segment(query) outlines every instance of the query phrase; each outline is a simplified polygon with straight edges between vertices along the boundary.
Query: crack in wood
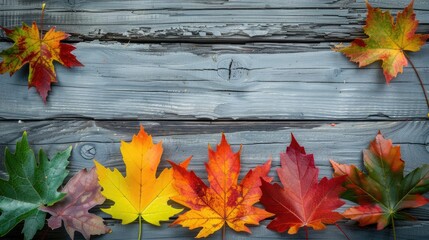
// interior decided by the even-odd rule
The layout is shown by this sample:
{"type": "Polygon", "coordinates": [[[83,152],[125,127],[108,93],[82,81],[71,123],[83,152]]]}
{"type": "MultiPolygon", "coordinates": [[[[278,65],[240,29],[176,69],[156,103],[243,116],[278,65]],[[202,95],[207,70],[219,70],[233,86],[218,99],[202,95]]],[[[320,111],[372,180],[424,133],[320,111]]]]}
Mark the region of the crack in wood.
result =
{"type": "Polygon", "coordinates": [[[229,80],[231,80],[232,66],[234,60],[232,58],[229,65],[228,81],[229,80]]]}

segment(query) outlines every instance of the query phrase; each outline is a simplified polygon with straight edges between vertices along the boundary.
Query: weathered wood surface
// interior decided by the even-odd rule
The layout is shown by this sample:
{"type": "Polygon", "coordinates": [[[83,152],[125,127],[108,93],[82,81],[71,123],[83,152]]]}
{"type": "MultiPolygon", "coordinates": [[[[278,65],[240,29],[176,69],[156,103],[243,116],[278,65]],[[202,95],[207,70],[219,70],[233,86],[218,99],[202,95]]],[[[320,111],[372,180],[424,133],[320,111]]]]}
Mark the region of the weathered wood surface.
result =
{"type": "MultiPolygon", "coordinates": [[[[193,159],[190,167],[205,180],[204,166],[207,156],[207,144],[215,145],[219,141],[221,132],[225,132],[234,149],[243,143],[241,175],[272,156],[273,162],[272,177],[279,162],[279,152],[284,151],[292,131],[309,152],[314,153],[322,176],[330,176],[332,172],[328,160],[333,159],[362,166],[362,151],[380,130],[396,144],[400,144],[407,171],[429,161],[429,123],[422,91],[412,69],[407,67],[390,85],[386,85],[378,63],[361,69],[340,54],[331,51],[331,46],[363,35],[362,28],[366,14],[364,0],[133,0],[125,1],[103,0],[48,0],[44,28],[56,25],[58,29],[73,34],[69,41],[78,42],[74,54],[85,64],[84,68],[65,69],[57,64],[58,83],[54,84],[45,106],[34,89],[26,90],[26,68],[10,78],[7,74],[0,75],[0,158],[3,162],[4,147],[12,148],[24,130],[28,131],[30,144],[36,149],[44,148],[50,155],[71,145],[73,149],[69,170],[70,176],[83,167],[92,167],[94,158],[106,165],[124,171],[119,148],[120,140],[129,140],[138,130],[139,124],[143,124],[156,141],[163,141],[164,153],[160,168],[168,167],[166,160],[180,161],[193,154],[193,159]]],[[[41,1],[25,0],[0,0],[0,25],[11,28],[26,22],[39,21],[41,1]]],[[[426,239],[429,235],[429,205],[409,211],[419,219],[413,222],[396,222],[398,239],[426,239]]],[[[180,227],[169,228],[167,223],[160,228],[144,224],[143,239],[192,239],[197,233],[180,227]]],[[[227,231],[227,239],[306,239],[303,230],[296,235],[279,234],[266,229],[267,219],[258,227],[251,227],[252,235],[227,231]]],[[[138,223],[124,225],[96,208],[92,211],[105,218],[113,233],[91,239],[136,239],[138,223]]],[[[353,222],[344,220],[339,224],[352,239],[392,239],[392,228],[377,232],[374,226],[362,229],[353,222]]],[[[410,54],[429,89],[429,46],[425,46],[420,53],[410,54]]],[[[419,32],[429,32],[429,0],[415,0],[416,15],[420,22],[419,32]]],[[[372,5],[396,12],[408,4],[408,0],[369,0],[372,5]]],[[[327,231],[310,231],[311,239],[345,239],[335,226],[329,226],[327,231]]],[[[34,239],[68,239],[63,228],[53,231],[45,227],[34,239]]],[[[19,227],[2,239],[22,239],[19,227]]],[[[12,45],[0,32],[0,51],[12,45]]],[[[0,176],[5,178],[4,167],[0,163],[0,176]]],[[[216,233],[208,239],[220,239],[220,233],[216,233]]],[[[351,205],[347,203],[340,211],[351,205]]]]}
{"type": "MultiPolygon", "coordinates": [[[[333,126],[328,122],[231,122],[159,121],[127,121],[123,122],[113,121],[35,121],[25,122],[9,121],[0,123],[0,138],[3,142],[0,146],[2,152],[5,146],[12,148],[14,144],[21,136],[23,131],[28,131],[29,141],[35,150],[42,148],[50,155],[71,145],[73,150],[69,169],[72,175],[82,168],[88,168],[93,166],[92,160],[95,158],[105,166],[118,168],[124,174],[124,168],[119,151],[120,140],[130,141],[132,135],[138,132],[139,124],[143,124],[148,132],[152,133],[155,141],[163,141],[164,153],[159,169],[169,166],[166,160],[180,161],[193,154],[193,159],[189,167],[206,181],[203,162],[207,161],[207,143],[215,146],[220,139],[220,132],[224,132],[235,151],[242,143],[242,177],[251,168],[264,162],[272,156],[273,166],[270,176],[275,176],[274,169],[279,166],[279,155],[290,142],[290,133],[294,133],[296,138],[306,147],[307,152],[315,154],[316,163],[320,169],[321,176],[330,176],[332,172],[328,159],[334,159],[340,162],[352,164],[362,167],[361,149],[366,148],[379,129],[396,144],[400,144],[403,158],[406,162],[406,171],[408,172],[423,163],[427,163],[429,158],[429,122],[425,121],[341,122],[333,126]],[[81,151],[90,148],[90,152],[81,151]]],[[[429,205],[410,212],[419,218],[417,222],[397,222],[397,232],[401,239],[414,239],[418,236],[426,236],[429,217],[429,205]]],[[[190,232],[178,227],[169,230],[165,225],[162,229],[144,225],[144,239],[159,239],[177,237],[176,239],[188,239],[196,235],[195,231],[190,232]]],[[[389,239],[392,230],[377,231],[372,227],[364,231],[351,222],[342,221],[341,226],[354,240],[364,237],[371,239],[389,239]],[[359,238],[353,238],[357,234],[359,238]]],[[[98,239],[123,239],[124,235],[131,237],[130,233],[137,233],[137,222],[128,226],[122,226],[118,221],[110,219],[97,208],[93,211],[108,219],[109,226],[114,232],[98,239]]],[[[261,227],[252,227],[253,235],[242,234],[229,231],[228,236],[232,239],[280,239],[285,238],[288,234],[277,234],[263,229],[269,221],[264,221],[261,227]]],[[[342,239],[341,234],[335,227],[329,227],[328,231],[311,232],[311,239],[342,239]]],[[[46,233],[49,238],[65,238],[64,231],[52,231],[46,230],[41,233],[46,233]]],[[[291,236],[290,239],[304,239],[304,234],[302,230],[297,236],[291,236]]],[[[208,239],[218,239],[220,234],[216,234],[208,239]]],[[[347,204],[340,211],[351,205],[347,204]]],[[[19,232],[13,233],[18,236],[19,232]]]]}
{"type": "MultiPolygon", "coordinates": [[[[11,78],[6,74],[0,76],[0,116],[4,119],[44,119],[78,117],[97,119],[297,119],[395,119],[422,118],[426,117],[427,111],[422,90],[412,69],[408,68],[389,85],[385,84],[384,78],[378,64],[360,69],[339,53],[331,51],[327,44],[303,44],[297,50],[293,45],[261,44],[243,46],[178,44],[122,44],[78,43],[75,53],[86,67],[69,69],[58,66],[57,71],[59,83],[54,85],[46,106],[40,99],[34,88],[26,91],[26,70],[22,70],[11,78]]],[[[423,77],[429,74],[429,46],[425,46],[419,54],[410,54],[423,77]]],[[[0,47],[7,47],[8,43],[1,43],[0,47]]]]}
{"type": "MultiPolygon", "coordinates": [[[[364,0],[355,1],[351,0],[266,0],[262,1],[250,0],[182,0],[178,1],[164,0],[107,1],[101,0],[94,1],[76,0],[59,0],[55,1],[46,1],[48,5],[45,21],[45,26],[56,26],[66,32],[73,33],[75,40],[96,39],[109,39],[141,41],[225,41],[229,42],[264,41],[302,42],[329,41],[346,41],[362,35],[361,28],[366,15],[364,0]]],[[[13,27],[25,22],[29,23],[40,18],[40,2],[31,0],[2,0],[0,4],[0,26],[13,27]]],[[[417,16],[422,24],[419,30],[427,32],[429,28],[429,3],[425,0],[419,0],[415,2],[417,16]]],[[[403,8],[408,4],[408,0],[393,1],[389,0],[369,1],[375,6],[396,10],[403,8]]]]}
{"type": "MultiPolygon", "coordinates": [[[[410,170],[424,163],[429,163],[429,121],[393,121],[339,122],[333,126],[331,122],[316,122],[312,121],[296,122],[273,122],[267,121],[255,122],[249,121],[243,122],[169,121],[143,122],[131,121],[71,121],[56,120],[58,121],[4,121],[0,123],[0,156],[4,155],[4,146],[12,147],[21,136],[23,131],[28,131],[29,141],[36,149],[42,148],[51,155],[71,145],[74,149],[69,169],[73,175],[82,168],[93,166],[92,159],[96,159],[104,165],[111,167],[116,167],[122,171],[124,167],[119,149],[120,140],[130,141],[133,134],[137,134],[140,123],[144,126],[147,132],[151,133],[156,141],[163,141],[164,150],[163,159],[169,159],[179,162],[192,155],[191,169],[202,172],[203,164],[207,159],[207,144],[214,146],[220,141],[221,131],[226,134],[231,145],[237,147],[243,144],[242,159],[242,173],[246,172],[256,164],[260,164],[272,157],[274,167],[279,165],[279,153],[285,150],[286,146],[290,141],[290,133],[294,134],[301,144],[305,146],[308,152],[315,153],[316,163],[321,169],[321,174],[327,176],[331,174],[331,168],[328,160],[333,159],[363,167],[361,152],[375,136],[379,130],[387,137],[392,139],[394,143],[402,146],[401,153],[406,162],[406,170],[410,170]],[[81,150],[83,145],[89,145],[94,147],[95,154],[88,157],[81,150]]],[[[164,160],[160,167],[170,166],[164,160]]]]}

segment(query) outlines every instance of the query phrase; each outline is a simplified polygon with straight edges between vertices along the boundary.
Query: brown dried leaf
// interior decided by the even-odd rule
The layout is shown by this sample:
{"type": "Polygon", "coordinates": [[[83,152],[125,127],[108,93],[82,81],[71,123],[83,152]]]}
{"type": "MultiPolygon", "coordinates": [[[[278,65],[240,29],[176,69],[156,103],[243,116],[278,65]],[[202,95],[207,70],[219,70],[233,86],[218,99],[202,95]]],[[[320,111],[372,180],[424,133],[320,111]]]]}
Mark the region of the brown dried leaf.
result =
{"type": "Polygon", "coordinates": [[[102,218],[94,214],[88,213],[88,210],[97,205],[102,204],[105,200],[100,191],[101,189],[100,185],[98,184],[97,175],[94,167],[89,171],[83,169],[77,174],[71,178],[62,191],[67,194],[63,200],[50,207],[43,207],[39,209],[49,213],[52,215],[48,220],[48,225],[51,229],[55,229],[61,227],[61,221],[63,221],[67,232],[72,239],[74,238],[74,232],[77,231],[81,233],[88,240],[91,235],[98,235],[107,233],[111,231],[109,228],[104,225],[102,218]]]}

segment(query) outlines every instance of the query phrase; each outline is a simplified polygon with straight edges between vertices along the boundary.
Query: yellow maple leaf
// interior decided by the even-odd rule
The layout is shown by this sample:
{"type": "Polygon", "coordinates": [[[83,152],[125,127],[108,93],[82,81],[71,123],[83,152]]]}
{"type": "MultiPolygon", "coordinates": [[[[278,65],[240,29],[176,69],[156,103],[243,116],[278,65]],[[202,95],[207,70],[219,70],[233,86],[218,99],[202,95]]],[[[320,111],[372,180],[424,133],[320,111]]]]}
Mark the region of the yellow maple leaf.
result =
{"type": "MultiPolygon", "coordinates": [[[[122,220],[122,224],[128,224],[139,218],[139,240],[141,237],[141,221],[142,219],[151,224],[159,226],[161,221],[167,221],[172,216],[182,211],[169,205],[168,202],[171,196],[178,195],[172,184],[173,178],[173,170],[170,168],[165,168],[156,179],[156,174],[157,168],[160,162],[163,150],[161,142],[154,144],[151,136],[147,134],[141,125],[138,135],[134,135],[131,142],[121,142],[121,151],[126,168],[126,176],[124,177],[116,168],[112,171],[95,161],[96,170],[100,184],[103,188],[102,195],[115,202],[110,208],[103,209],[101,210],[109,214],[114,218],[122,220]]],[[[180,165],[186,167],[189,163],[190,157],[180,165]]]]}

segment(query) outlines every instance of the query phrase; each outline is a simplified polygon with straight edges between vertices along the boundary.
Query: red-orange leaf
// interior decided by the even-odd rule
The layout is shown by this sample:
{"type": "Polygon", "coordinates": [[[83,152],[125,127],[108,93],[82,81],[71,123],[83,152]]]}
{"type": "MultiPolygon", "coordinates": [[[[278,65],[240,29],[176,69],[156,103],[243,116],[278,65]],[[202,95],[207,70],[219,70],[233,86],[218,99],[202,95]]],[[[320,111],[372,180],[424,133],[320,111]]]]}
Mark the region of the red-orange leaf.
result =
{"type": "Polygon", "coordinates": [[[429,34],[415,34],[418,26],[418,22],[415,17],[413,9],[414,0],[402,11],[397,14],[396,23],[391,15],[388,11],[383,11],[378,8],[374,8],[367,2],[368,13],[365,26],[364,31],[369,37],[365,39],[357,39],[352,42],[351,46],[345,47],[341,45],[337,46],[335,50],[344,53],[351,61],[359,63],[359,68],[368,65],[381,59],[383,71],[388,84],[399,72],[402,73],[404,66],[407,66],[408,62],[404,51],[418,52],[425,43],[429,37],[429,34]]]}
{"type": "Polygon", "coordinates": [[[377,224],[377,229],[381,230],[389,224],[394,219],[408,219],[413,218],[408,214],[400,210],[407,208],[416,208],[427,204],[429,200],[422,195],[429,191],[429,165],[426,164],[404,176],[404,162],[401,158],[400,147],[392,145],[392,141],[384,138],[380,132],[370,144],[369,149],[364,150],[363,160],[367,173],[362,172],[353,165],[340,164],[330,160],[334,170],[334,176],[348,175],[344,185],[347,189],[341,197],[351,201],[356,202],[359,206],[347,209],[343,214],[346,217],[358,221],[361,226],[372,224],[377,224]]]}
{"type": "Polygon", "coordinates": [[[261,178],[271,182],[271,178],[267,177],[270,167],[271,161],[268,161],[264,164],[248,172],[239,185],[238,178],[240,171],[240,152],[233,153],[223,134],[221,142],[217,147],[216,151],[212,150],[209,145],[209,161],[206,165],[206,170],[208,174],[209,188],[193,171],[189,172],[183,167],[171,162],[174,170],[173,176],[175,180],[173,184],[180,195],[172,197],[173,200],[191,209],[183,214],[181,214],[173,224],[178,224],[191,229],[202,228],[196,238],[208,236],[221,228],[226,224],[236,231],[240,231],[251,232],[245,224],[251,224],[258,225],[260,221],[273,215],[263,210],[252,205],[258,202],[262,193],[260,189],[261,178]]]}
{"type": "Polygon", "coordinates": [[[60,43],[60,41],[66,39],[69,35],[60,31],[56,31],[54,26],[41,39],[39,29],[34,21],[31,27],[25,24],[20,28],[18,27],[13,30],[1,27],[9,38],[16,42],[12,47],[1,52],[0,55],[4,60],[0,63],[0,74],[9,72],[11,76],[25,64],[29,62],[29,70],[28,83],[29,87],[35,87],[45,103],[52,82],[57,82],[53,61],[56,61],[67,67],[79,66],[83,66],[71,52],[76,48],[72,45],[60,43]]]}
{"type": "Polygon", "coordinates": [[[74,232],[76,231],[81,232],[85,239],[90,239],[90,235],[98,235],[107,233],[111,231],[109,228],[104,225],[102,218],[94,214],[89,213],[88,210],[103,203],[105,199],[101,194],[101,186],[98,184],[97,175],[94,167],[89,171],[83,169],[70,179],[62,191],[67,194],[66,197],[52,206],[42,206],[39,209],[52,215],[48,220],[48,224],[51,229],[55,229],[61,227],[61,222],[64,222],[65,228],[71,239],[74,239],[74,232]]]}
{"type": "Polygon", "coordinates": [[[266,210],[276,214],[275,218],[267,227],[272,230],[279,232],[283,232],[287,230],[289,234],[296,234],[301,227],[311,227],[316,230],[321,230],[326,228],[325,224],[333,224],[337,221],[343,218],[339,213],[333,211],[345,203],[339,199],[339,196],[344,189],[341,185],[345,180],[344,176],[336,177],[328,180],[325,176],[318,184],[318,177],[319,171],[314,162],[314,158],[312,154],[306,154],[304,147],[300,146],[292,134],[292,140],[290,145],[285,152],[280,154],[281,168],[276,169],[283,187],[278,184],[273,184],[263,181],[261,187],[263,194],[261,198],[261,203],[265,206],[266,210]]]}

